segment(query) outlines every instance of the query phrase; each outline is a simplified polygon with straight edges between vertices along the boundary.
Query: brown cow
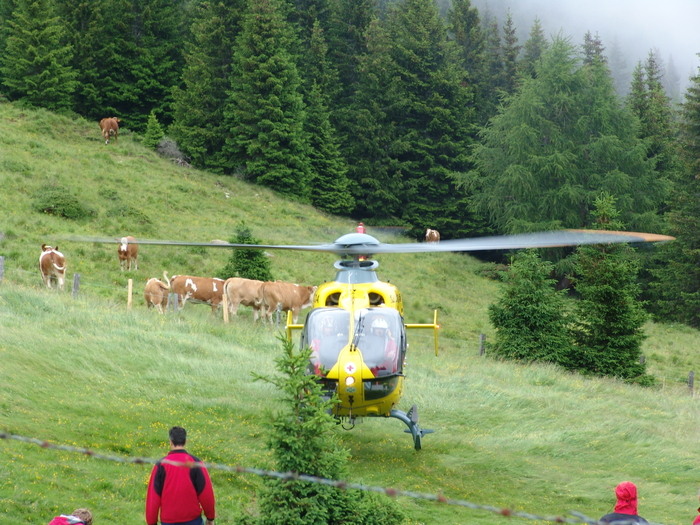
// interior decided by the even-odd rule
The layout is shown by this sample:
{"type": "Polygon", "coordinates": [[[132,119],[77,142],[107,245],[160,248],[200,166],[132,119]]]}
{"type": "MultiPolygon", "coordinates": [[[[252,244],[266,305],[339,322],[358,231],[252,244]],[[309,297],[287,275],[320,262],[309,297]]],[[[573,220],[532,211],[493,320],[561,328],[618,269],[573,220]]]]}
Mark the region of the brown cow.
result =
{"type": "Polygon", "coordinates": [[[279,308],[283,311],[293,311],[293,322],[296,323],[298,319],[300,311],[304,308],[311,306],[313,301],[313,296],[316,290],[317,286],[302,286],[297,284],[277,281],[278,282],[266,282],[262,284],[263,310],[266,319],[271,320],[272,312],[279,308]]]}
{"type": "Polygon", "coordinates": [[[437,230],[428,228],[426,231],[425,236],[425,242],[432,243],[436,243],[440,241],[440,234],[437,230]]]}
{"type": "Polygon", "coordinates": [[[169,286],[165,283],[156,278],[151,278],[146,283],[144,291],[144,299],[148,308],[155,307],[161,314],[165,313],[165,308],[167,307],[169,286]]]}
{"type": "Polygon", "coordinates": [[[223,290],[224,280],[217,278],[200,277],[185,275],[175,275],[170,280],[170,287],[172,292],[177,294],[180,308],[189,300],[194,303],[205,303],[211,305],[212,312],[216,312],[223,299],[223,290]]]}
{"type": "Polygon", "coordinates": [[[132,263],[135,270],[138,270],[138,245],[135,241],[137,240],[132,236],[126,236],[121,238],[118,250],[118,256],[120,263],[120,267],[123,272],[125,269],[132,270],[132,263]]]}
{"type": "Polygon", "coordinates": [[[54,248],[46,244],[42,244],[42,252],[39,258],[39,265],[43,281],[49,289],[52,287],[52,281],[57,282],[58,288],[62,290],[64,288],[66,264],[64,255],[58,250],[58,246],[54,248]]]}
{"type": "Polygon", "coordinates": [[[263,281],[234,277],[226,280],[224,284],[224,293],[227,299],[229,312],[234,316],[236,316],[240,305],[249,306],[253,308],[253,318],[255,322],[259,319],[262,306],[262,289],[263,281]]]}
{"type": "Polygon", "coordinates": [[[99,124],[102,132],[103,137],[105,140],[105,144],[109,144],[110,138],[114,137],[115,143],[118,138],[118,134],[119,124],[121,123],[121,119],[114,117],[101,119],[99,124]]]}

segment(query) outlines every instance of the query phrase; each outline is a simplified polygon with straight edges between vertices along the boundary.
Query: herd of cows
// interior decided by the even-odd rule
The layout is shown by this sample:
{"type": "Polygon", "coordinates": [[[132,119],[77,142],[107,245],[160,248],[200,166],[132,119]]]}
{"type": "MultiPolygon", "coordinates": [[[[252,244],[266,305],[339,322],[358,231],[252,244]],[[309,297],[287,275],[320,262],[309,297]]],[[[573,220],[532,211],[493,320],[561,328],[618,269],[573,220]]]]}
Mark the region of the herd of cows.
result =
{"type": "MultiPolygon", "coordinates": [[[[277,311],[291,311],[296,324],[301,310],[311,306],[316,286],[305,286],[281,281],[267,282],[236,277],[225,279],[185,275],[176,275],[170,278],[165,271],[162,280],[153,277],[147,281],[144,290],[144,297],[147,308],[155,308],[161,313],[165,313],[171,295],[176,298],[178,309],[183,308],[186,302],[209,304],[215,313],[226,298],[230,315],[236,316],[240,305],[252,307],[254,320],[271,321],[273,313],[277,311]]],[[[66,268],[66,257],[55,247],[43,244],[39,260],[39,265],[43,281],[48,288],[55,286],[60,289],[64,288],[66,268]]],[[[125,236],[120,239],[117,252],[121,270],[138,270],[138,244],[133,236],[125,236]]]]}

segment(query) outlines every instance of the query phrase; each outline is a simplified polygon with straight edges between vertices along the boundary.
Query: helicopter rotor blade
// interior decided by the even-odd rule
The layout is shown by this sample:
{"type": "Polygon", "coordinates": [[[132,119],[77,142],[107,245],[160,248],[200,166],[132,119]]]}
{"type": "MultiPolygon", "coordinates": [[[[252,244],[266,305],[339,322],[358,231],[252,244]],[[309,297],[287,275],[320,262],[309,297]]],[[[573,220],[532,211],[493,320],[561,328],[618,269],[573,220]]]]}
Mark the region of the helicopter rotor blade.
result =
{"type": "MultiPolygon", "coordinates": [[[[216,248],[288,250],[323,252],[344,256],[370,256],[380,254],[404,253],[459,252],[467,252],[491,250],[506,250],[526,248],[540,248],[574,246],[593,244],[650,242],[669,241],[675,238],[665,235],[635,232],[572,229],[510,235],[463,239],[447,240],[436,243],[406,243],[390,244],[382,243],[372,236],[364,233],[352,233],[344,235],[331,244],[304,245],[244,244],[221,242],[196,242],[138,239],[135,244],[149,245],[184,246],[216,248]]],[[[102,243],[121,243],[120,238],[76,237],[68,237],[67,241],[102,243]]]]}

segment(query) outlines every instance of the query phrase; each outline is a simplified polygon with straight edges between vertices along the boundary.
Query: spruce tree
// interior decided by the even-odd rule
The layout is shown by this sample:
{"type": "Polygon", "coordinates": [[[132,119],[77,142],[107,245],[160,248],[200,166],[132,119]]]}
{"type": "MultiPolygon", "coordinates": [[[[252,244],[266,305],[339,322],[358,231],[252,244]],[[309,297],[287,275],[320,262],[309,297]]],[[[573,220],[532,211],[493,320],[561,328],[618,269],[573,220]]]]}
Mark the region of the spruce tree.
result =
{"type": "Polygon", "coordinates": [[[539,18],[535,18],[530,30],[529,36],[523,46],[523,56],[519,67],[524,74],[533,78],[536,74],[536,69],[544,51],[548,48],[548,43],[545,37],[539,18]]]}
{"type": "Polygon", "coordinates": [[[224,152],[227,172],[240,171],[249,180],[302,200],[308,200],[310,172],[308,139],[304,130],[306,116],[296,58],[290,52],[295,46],[293,33],[283,16],[280,0],[252,0],[244,19],[234,55],[234,65],[225,113],[228,131],[224,152]]]}
{"type": "Polygon", "coordinates": [[[104,38],[104,9],[108,6],[101,2],[79,1],[59,1],[57,4],[60,15],[66,24],[69,41],[73,49],[70,65],[76,73],[76,88],[73,94],[73,109],[84,117],[97,121],[108,115],[102,111],[104,95],[101,89],[103,70],[104,65],[101,60],[105,52],[107,44],[104,38]]]}
{"type": "MultiPolygon", "coordinates": [[[[225,279],[232,277],[239,277],[249,279],[264,281],[273,281],[269,260],[261,250],[257,249],[250,249],[238,248],[234,249],[229,260],[222,270],[218,274],[220,278],[225,279]]],[[[236,236],[229,241],[233,244],[260,244],[260,241],[253,236],[249,227],[242,223],[238,228],[236,232],[236,236]]]]}
{"type": "Polygon", "coordinates": [[[148,118],[147,125],[143,140],[144,146],[151,149],[156,149],[161,141],[164,137],[164,132],[160,124],[154,111],[151,111],[148,118]]]}
{"type": "Polygon", "coordinates": [[[103,11],[104,21],[99,59],[102,74],[100,86],[101,102],[99,109],[101,115],[118,116],[129,129],[140,132],[144,132],[150,111],[156,109],[166,127],[172,120],[172,89],[179,81],[182,64],[181,42],[185,0],[111,0],[108,8],[103,11]]]}
{"type": "MultiPolygon", "coordinates": [[[[646,364],[641,361],[641,345],[645,337],[643,326],[648,317],[638,299],[639,287],[636,280],[640,265],[633,248],[624,244],[598,244],[578,247],[575,259],[576,274],[573,280],[580,298],[576,305],[572,333],[576,347],[573,360],[575,368],[598,375],[611,376],[647,384],[654,379],[645,375],[646,364]]],[[[617,218],[618,214],[615,208],[615,200],[612,196],[604,194],[595,200],[595,229],[620,230],[624,227],[617,218]]]]}
{"type": "Polygon", "coordinates": [[[195,166],[217,172],[222,171],[224,164],[222,153],[228,131],[223,117],[227,99],[226,91],[229,86],[234,42],[239,31],[243,10],[244,0],[229,0],[214,2],[202,2],[194,8],[190,32],[191,36],[184,44],[184,66],[180,85],[173,89],[173,122],[168,131],[177,141],[178,145],[195,166]]]}
{"type": "Polygon", "coordinates": [[[652,311],[658,320],[681,322],[700,329],[700,70],[691,79],[682,108],[681,133],[680,139],[683,164],[677,175],[667,217],[670,225],[670,232],[677,239],[658,248],[660,265],[653,272],[657,280],[651,283],[652,311]]]}
{"type": "MultiPolygon", "coordinates": [[[[284,339],[282,356],[276,360],[276,367],[282,376],[270,376],[256,375],[257,379],[271,383],[283,395],[281,411],[272,417],[268,444],[274,456],[277,471],[303,474],[337,480],[345,478],[348,451],[340,447],[336,422],[329,412],[334,402],[325,398],[316,376],[308,372],[311,352],[309,348],[296,350],[292,342],[284,339]]],[[[366,525],[392,525],[402,523],[405,517],[395,502],[387,498],[362,492],[353,492],[339,488],[304,481],[269,479],[259,495],[259,517],[250,520],[257,525],[341,525],[349,522],[366,525]]]]}
{"type": "Polygon", "coordinates": [[[472,6],[470,0],[454,0],[447,14],[447,26],[449,38],[456,44],[460,60],[465,72],[465,81],[470,87],[474,94],[474,104],[477,114],[476,120],[480,123],[485,123],[492,114],[486,114],[485,108],[485,101],[489,99],[490,84],[486,74],[485,54],[485,38],[481,25],[478,10],[472,6]]]}
{"type": "Polygon", "coordinates": [[[42,107],[52,110],[68,109],[72,107],[72,96],[76,86],[76,72],[71,66],[73,50],[68,41],[68,35],[65,25],[55,11],[54,3],[50,0],[24,0],[19,2],[7,21],[4,33],[5,47],[0,58],[0,76],[5,87],[4,91],[12,100],[19,100],[35,107],[42,107]]]}
{"type": "Polygon", "coordinates": [[[394,222],[400,213],[400,175],[391,169],[390,147],[395,135],[395,126],[388,116],[387,110],[398,95],[396,85],[392,80],[393,63],[389,53],[390,42],[388,34],[379,20],[375,19],[371,22],[367,32],[367,52],[359,57],[358,70],[359,79],[356,90],[342,120],[342,147],[345,158],[352,159],[348,166],[348,176],[351,181],[351,190],[355,199],[355,217],[360,219],[371,217],[375,223],[394,222]]]}
{"type": "Polygon", "coordinates": [[[445,27],[432,0],[406,0],[390,8],[387,24],[391,40],[389,53],[393,63],[391,83],[395,91],[387,109],[387,120],[394,125],[395,136],[389,152],[392,163],[390,170],[395,171],[400,178],[400,185],[392,189],[399,192],[401,220],[412,227],[411,233],[416,236],[422,235],[426,224],[432,225],[448,238],[466,236],[473,233],[475,222],[470,210],[467,197],[456,190],[454,173],[466,171],[470,166],[469,150],[475,133],[473,103],[473,96],[464,81],[464,71],[460,68],[455,44],[448,41],[445,27]]]}
{"type": "Polygon", "coordinates": [[[522,46],[519,45],[516,30],[511,13],[509,10],[503,28],[503,46],[504,82],[503,89],[508,94],[514,93],[518,84],[519,69],[520,71],[519,57],[522,46]]]}
{"type": "Polygon", "coordinates": [[[309,138],[309,157],[311,170],[310,187],[310,202],[317,208],[339,215],[350,216],[354,207],[354,199],[350,193],[347,175],[347,166],[340,152],[336,131],[331,123],[329,106],[330,102],[330,85],[335,86],[336,73],[327,60],[327,49],[320,24],[318,20],[313,26],[309,49],[306,54],[311,58],[306,71],[306,78],[310,85],[307,91],[307,113],[306,128],[309,138]]]}
{"type": "Polygon", "coordinates": [[[500,357],[530,362],[536,361],[553,363],[565,366],[571,366],[572,344],[565,315],[564,291],[555,290],[555,280],[550,278],[553,265],[541,259],[534,250],[520,252],[514,259],[505,277],[506,287],[500,299],[489,307],[489,318],[496,331],[496,339],[492,347],[494,354],[500,357]]]}

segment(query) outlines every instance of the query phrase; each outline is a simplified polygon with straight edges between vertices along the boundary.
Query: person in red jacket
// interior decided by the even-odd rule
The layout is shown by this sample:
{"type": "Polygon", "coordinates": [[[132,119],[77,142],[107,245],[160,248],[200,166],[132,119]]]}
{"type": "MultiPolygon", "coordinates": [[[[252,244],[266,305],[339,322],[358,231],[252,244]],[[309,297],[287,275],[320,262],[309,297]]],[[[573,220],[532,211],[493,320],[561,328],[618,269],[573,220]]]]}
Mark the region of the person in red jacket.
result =
{"type": "MultiPolygon", "coordinates": [[[[698,508],[698,516],[696,516],[693,522],[693,525],[700,525],[700,508],[698,508]]],[[[700,490],[698,493],[698,498],[700,501],[700,490]]]]}
{"type": "Polygon", "coordinates": [[[186,429],[176,426],[169,430],[170,452],[155,465],[151,473],[146,498],[146,524],[157,525],[160,516],[161,525],[203,525],[202,512],[206,517],[206,525],[213,525],[215,517],[215,497],[211,481],[207,469],[203,466],[173,465],[168,462],[191,463],[201,461],[185,451],[186,437],[186,429]]]}
{"type": "Polygon", "coordinates": [[[87,509],[82,508],[74,510],[70,515],[61,515],[54,518],[48,525],[76,525],[80,524],[85,525],[92,525],[93,521],[92,513],[87,509]]]}

